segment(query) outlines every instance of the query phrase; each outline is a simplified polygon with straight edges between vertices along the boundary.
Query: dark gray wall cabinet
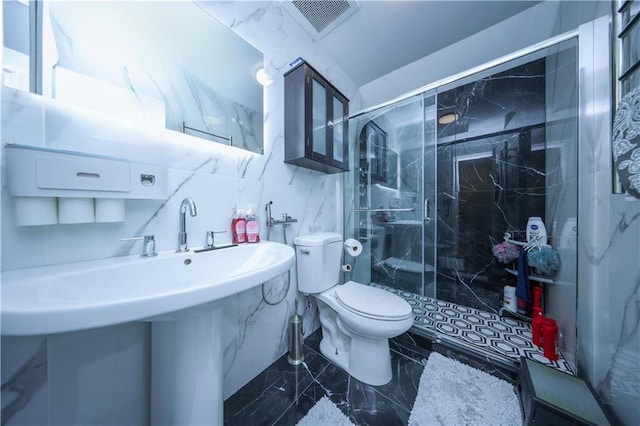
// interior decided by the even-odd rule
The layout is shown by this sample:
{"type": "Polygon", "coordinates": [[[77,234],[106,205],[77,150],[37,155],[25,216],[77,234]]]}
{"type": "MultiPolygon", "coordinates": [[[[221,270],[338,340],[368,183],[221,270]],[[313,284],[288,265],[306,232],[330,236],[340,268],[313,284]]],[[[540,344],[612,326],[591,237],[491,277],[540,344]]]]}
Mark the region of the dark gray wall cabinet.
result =
{"type": "Polygon", "coordinates": [[[284,75],[285,81],[285,162],[307,168],[327,173],[335,173],[348,171],[348,99],[307,63],[303,61],[284,75]]]}

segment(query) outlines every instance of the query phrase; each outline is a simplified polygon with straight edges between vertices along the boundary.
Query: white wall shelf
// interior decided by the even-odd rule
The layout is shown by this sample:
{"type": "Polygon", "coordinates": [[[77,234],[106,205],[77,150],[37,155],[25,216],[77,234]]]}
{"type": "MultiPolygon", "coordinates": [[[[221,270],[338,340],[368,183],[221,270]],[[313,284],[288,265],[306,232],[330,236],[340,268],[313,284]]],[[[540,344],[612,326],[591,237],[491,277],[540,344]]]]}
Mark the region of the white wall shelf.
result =
{"type": "MultiPolygon", "coordinates": [[[[532,280],[547,284],[553,284],[554,282],[553,280],[539,276],[533,275],[529,275],[529,279],[532,280]]],[[[518,276],[518,271],[513,269],[505,268],[505,271],[512,275],[517,276],[518,276]]]]}

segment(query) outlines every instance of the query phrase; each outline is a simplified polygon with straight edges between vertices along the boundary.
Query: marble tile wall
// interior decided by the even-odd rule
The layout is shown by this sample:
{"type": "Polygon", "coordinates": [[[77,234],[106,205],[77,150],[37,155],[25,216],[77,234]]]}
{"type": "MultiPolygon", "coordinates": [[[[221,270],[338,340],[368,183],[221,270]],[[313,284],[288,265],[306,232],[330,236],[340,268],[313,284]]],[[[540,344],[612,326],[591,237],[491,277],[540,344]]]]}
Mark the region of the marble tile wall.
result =
{"type": "Polygon", "coordinates": [[[609,292],[608,297],[598,300],[595,309],[607,311],[610,320],[597,335],[598,345],[607,353],[603,365],[605,373],[604,377],[597,385],[598,392],[613,409],[622,423],[631,423],[640,416],[640,408],[638,404],[640,400],[640,339],[638,311],[640,307],[640,243],[640,202],[627,200],[624,196],[610,196],[610,222],[607,227],[611,235],[609,248],[602,259],[609,266],[609,292]]]}
{"type": "Polygon", "coordinates": [[[443,195],[439,198],[438,237],[438,276],[436,291],[436,298],[495,313],[501,307],[502,291],[505,284],[515,284],[515,279],[504,272],[505,265],[496,261],[491,251],[494,244],[501,242],[503,233],[510,230],[518,240],[524,240],[524,230],[529,216],[544,216],[545,197],[544,174],[545,149],[531,151],[532,146],[544,146],[545,138],[543,129],[538,128],[527,131],[519,131],[438,148],[439,162],[446,166],[439,169],[438,191],[455,195],[455,201],[443,195]],[[457,177],[446,172],[457,169],[457,177]]]}
{"type": "Polygon", "coordinates": [[[638,372],[640,368],[640,332],[638,312],[640,297],[640,275],[638,267],[640,255],[640,202],[622,195],[611,194],[612,180],[610,139],[612,114],[610,110],[611,88],[606,79],[597,77],[611,72],[606,61],[608,20],[602,18],[581,27],[580,51],[590,52],[579,59],[586,84],[580,86],[579,108],[581,116],[590,117],[579,124],[581,146],[579,151],[578,178],[579,197],[578,252],[577,325],[577,362],[579,374],[585,376],[612,411],[620,424],[635,423],[640,416],[640,398],[638,372]]]}
{"type": "MultiPolygon", "coordinates": [[[[184,197],[192,197],[198,206],[198,216],[187,221],[189,240],[193,246],[203,244],[205,230],[228,230],[234,205],[254,205],[263,223],[265,202],[273,201],[273,216],[286,212],[300,222],[286,229],[289,246],[296,235],[308,232],[310,224],[327,231],[342,231],[342,178],[338,175],[326,175],[283,163],[284,95],[282,75],[292,60],[302,55],[350,98],[354,109],[359,109],[358,90],[351,81],[277,3],[243,2],[204,3],[205,8],[264,53],[267,70],[276,77],[273,84],[265,89],[264,155],[249,153],[165,130],[155,130],[120,119],[4,88],[2,95],[2,142],[28,144],[107,155],[164,166],[168,169],[169,195],[165,200],[126,200],[126,221],[119,223],[18,227],[14,225],[11,198],[8,194],[4,163],[2,169],[2,270],[136,254],[140,249],[138,243],[119,242],[119,237],[147,234],[156,235],[158,251],[176,248],[179,204],[184,197]]],[[[149,398],[149,324],[136,323],[96,330],[45,337],[15,337],[2,339],[2,424],[70,424],[114,423],[143,424],[148,422],[149,398]]],[[[272,307],[262,302],[261,288],[257,287],[227,299],[224,311],[224,393],[227,398],[286,351],[286,327],[297,293],[295,270],[284,302],[272,307]]],[[[281,297],[286,290],[286,275],[265,284],[265,292],[269,301],[281,297]]],[[[310,333],[317,328],[316,310],[313,305],[304,314],[305,333],[310,333]]],[[[282,229],[274,228],[270,240],[283,242],[282,229]]],[[[222,234],[217,241],[230,241],[230,234],[222,234]]],[[[263,226],[260,237],[267,237],[263,226]]]]}

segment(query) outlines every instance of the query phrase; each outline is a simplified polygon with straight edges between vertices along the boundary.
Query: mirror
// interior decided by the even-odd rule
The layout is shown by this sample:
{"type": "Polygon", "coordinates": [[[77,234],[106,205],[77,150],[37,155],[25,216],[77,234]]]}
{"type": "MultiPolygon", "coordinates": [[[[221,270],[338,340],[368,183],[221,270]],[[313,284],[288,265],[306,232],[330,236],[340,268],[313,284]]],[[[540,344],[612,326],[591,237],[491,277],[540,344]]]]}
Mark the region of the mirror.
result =
{"type": "Polygon", "coordinates": [[[263,153],[263,89],[254,76],[263,65],[263,55],[234,32],[219,22],[194,2],[74,2],[9,0],[4,3],[5,44],[3,69],[6,86],[39,93],[45,96],[152,125],[160,126],[183,133],[259,153],[263,153]],[[43,34],[37,41],[31,34],[43,34]]]}

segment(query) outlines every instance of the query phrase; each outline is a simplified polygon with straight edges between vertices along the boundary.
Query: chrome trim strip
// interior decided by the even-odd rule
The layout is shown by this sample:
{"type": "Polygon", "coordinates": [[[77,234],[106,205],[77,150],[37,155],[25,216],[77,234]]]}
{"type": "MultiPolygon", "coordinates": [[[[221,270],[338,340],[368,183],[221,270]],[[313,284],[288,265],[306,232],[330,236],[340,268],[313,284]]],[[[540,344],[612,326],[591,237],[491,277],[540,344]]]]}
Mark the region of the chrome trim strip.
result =
{"type": "Polygon", "coordinates": [[[415,211],[415,208],[380,208],[372,209],[368,208],[364,208],[362,209],[352,209],[351,212],[411,212],[415,211]]]}
{"type": "Polygon", "coordinates": [[[516,51],[480,65],[461,72],[426,85],[386,102],[362,110],[350,116],[349,119],[354,118],[372,111],[382,108],[435,89],[462,79],[512,60],[519,58],[543,49],[548,48],[565,41],[578,37],[578,30],[576,29],[559,35],[516,51]]]}

